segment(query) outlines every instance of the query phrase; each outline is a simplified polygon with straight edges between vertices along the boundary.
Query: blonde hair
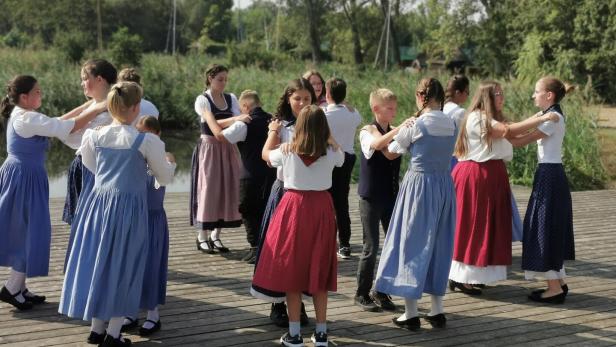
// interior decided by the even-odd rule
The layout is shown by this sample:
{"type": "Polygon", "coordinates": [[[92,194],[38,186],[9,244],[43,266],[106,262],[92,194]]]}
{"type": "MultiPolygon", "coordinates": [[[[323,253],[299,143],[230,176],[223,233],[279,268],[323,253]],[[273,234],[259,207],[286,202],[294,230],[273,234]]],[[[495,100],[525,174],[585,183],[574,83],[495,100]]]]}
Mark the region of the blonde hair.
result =
{"type": "Polygon", "coordinates": [[[491,121],[493,119],[499,122],[506,121],[501,111],[496,109],[495,100],[495,94],[497,89],[502,89],[499,83],[494,81],[482,81],[476,90],[469,108],[460,126],[459,135],[456,142],[453,154],[459,158],[465,157],[468,151],[468,136],[466,130],[466,126],[469,115],[473,112],[477,111],[482,119],[480,123],[481,131],[481,142],[486,141],[491,152],[492,146],[492,140],[490,136],[492,129],[491,121]]]}
{"type": "Polygon", "coordinates": [[[257,92],[253,90],[244,90],[240,95],[238,102],[242,103],[244,101],[249,102],[251,108],[262,105],[259,96],[257,92]]]}
{"type": "Polygon", "coordinates": [[[119,72],[118,77],[118,82],[134,82],[140,85],[141,85],[141,77],[135,68],[124,68],[119,72]]]}
{"type": "Polygon", "coordinates": [[[385,102],[396,101],[397,101],[397,96],[390,90],[385,88],[381,88],[371,92],[369,98],[370,107],[372,107],[376,105],[380,105],[385,102]]]}
{"type": "Polygon", "coordinates": [[[140,103],[143,94],[141,86],[134,82],[120,82],[112,86],[107,96],[107,101],[109,112],[113,118],[123,123],[128,123],[128,109],[140,103]]]}
{"type": "Polygon", "coordinates": [[[290,146],[292,151],[299,155],[303,155],[319,157],[327,154],[328,142],[330,135],[330,131],[324,111],[319,107],[315,105],[308,105],[303,108],[298,115],[295,127],[295,134],[290,146]]]}

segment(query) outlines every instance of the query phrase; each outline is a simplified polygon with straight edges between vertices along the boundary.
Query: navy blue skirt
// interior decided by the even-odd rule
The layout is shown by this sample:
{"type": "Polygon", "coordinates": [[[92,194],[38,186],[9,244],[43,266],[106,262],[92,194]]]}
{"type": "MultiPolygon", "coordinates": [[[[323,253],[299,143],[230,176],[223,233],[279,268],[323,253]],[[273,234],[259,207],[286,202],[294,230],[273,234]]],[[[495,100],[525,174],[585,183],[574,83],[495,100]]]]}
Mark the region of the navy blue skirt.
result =
{"type": "Polygon", "coordinates": [[[74,217],[79,195],[80,195],[82,187],[82,162],[81,155],[77,155],[71,163],[68,170],[67,183],[67,191],[62,218],[63,221],[70,225],[71,225],[74,217]]]}
{"type": "Polygon", "coordinates": [[[523,224],[523,246],[522,269],[536,272],[559,271],[563,266],[565,260],[575,260],[575,254],[572,215],[572,201],[567,178],[562,164],[551,164],[545,163],[538,165],[535,173],[532,191],[523,224]]]}

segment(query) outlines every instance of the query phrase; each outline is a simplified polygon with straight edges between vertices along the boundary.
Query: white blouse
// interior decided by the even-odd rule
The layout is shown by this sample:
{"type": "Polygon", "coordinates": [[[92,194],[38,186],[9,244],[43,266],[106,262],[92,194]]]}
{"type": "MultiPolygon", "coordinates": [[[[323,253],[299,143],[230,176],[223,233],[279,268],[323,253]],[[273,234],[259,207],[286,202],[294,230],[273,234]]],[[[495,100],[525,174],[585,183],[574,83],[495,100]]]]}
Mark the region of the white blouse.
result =
{"type": "MultiPolygon", "coordinates": [[[[480,116],[480,111],[474,111],[468,115],[468,119],[466,124],[467,140],[467,152],[466,156],[458,159],[460,161],[464,161],[471,160],[477,162],[485,162],[489,160],[501,160],[510,161],[513,157],[513,148],[510,142],[504,138],[493,138],[491,151],[488,145],[485,132],[486,116],[480,116]]],[[[500,123],[492,118],[491,125],[493,126],[500,123]]]]}
{"type": "MultiPolygon", "coordinates": [[[[205,96],[202,94],[196,98],[195,105],[195,109],[196,113],[200,116],[200,122],[205,122],[203,116],[204,118],[204,110],[211,112],[211,107],[209,102],[205,96]]],[[[233,115],[237,115],[241,114],[240,110],[239,103],[236,97],[233,93],[229,93],[231,97],[231,111],[233,115]]],[[[220,110],[226,110],[230,107],[226,103],[226,99],[225,102],[225,106],[220,110]]],[[[210,92],[209,88],[205,93],[212,98],[211,90],[210,92]]]]}
{"type": "Polygon", "coordinates": [[[444,113],[455,121],[457,126],[459,127],[465,115],[465,109],[461,107],[457,104],[452,102],[446,102],[443,108],[443,113],[444,113]]]}
{"type": "Polygon", "coordinates": [[[453,136],[456,128],[455,120],[453,121],[449,116],[442,112],[437,110],[433,110],[422,115],[412,127],[403,126],[398,133],[394,137],[392,143],[389,143],[388,150],[393,153],[399,153],[401,154],[407,152],[410,145],[423,137],[424,133],[417,124],[418,122],[422,122],[429,135],[434,136],[453,136]]]}
{"type": "MultiPolygon", "coordinates": [[[[83,135],[84,135],[86,130],[95,128],[111,124],[113,120],[109,112],[103,112],[99,114],[92,120],[83,128],[69,135],[63,142],[68,146],[73,149],[77,149],[77,154],[79,154],[79,148],[82,142],[83,135]]],[[[92,103],[84,112],[88,111],[96,105],[95,103],[92,103]]]]}
{"type": "Polygon", "coordinates": [[[145,99],[142,99],[140,103],[140,109],[138,117],[136,117],[132,124],[134,126],[137,124],[140,119],[146,116],[152,116],[158,119],[159,117],[159,112],[155,105],[151,102],[145,99]]]}
{"type": "Polygon", "coordinates": [[[55,118],[49,117],[41,113],[34,111],[29,111],[18,106],[15,106],[11,113],[10,119],[11,119],[13,128],[18,135],[25,138],[29,138],[34,136],[55,137],[61,140],[67,138],[74,127],[75,123],[73,119],[67,120],[63,120],[59,118],[55,118]]]}
{"type": "Polygon", "coordinates": [[[330,148],[325,156],[319,158],[309,166],[306,166],[300,157],[294,153],[283,154],[280,149],[275,150],[270,152],[269,159],[272,166],[278,168],[283,168],[283,174],[284,188],[289,189],[319,191],[323,191],[331,188],[332,172],[334,167],[341,167],[344,162],[344,154],[341,150],[335,151],[330,148]]]}
{"type": "Polygon", "coordinates": [[[341,104],[329,104],[327,107],[325,112],[330,130],[333,137],[345,153],[354,154],[354,141],[357,128],[361,122],[361,115],[356,111],[353,112],[349,111],[347,107],[341,104]]]}
{"type": "Polygon", "coordinates": [[[547,137],[537,140],[538,148],[538,163],[562,163],[562,146],[566,128],[565,119],[562,114],[556,113],[559,117],[559,122],[556,123],[551,121],[547,121],[538,126],[538,130],[547,135],[547,137]]]}
{"type": "MultiPolygon", "coordinates": [[[[97,130],[88,129],[83,136],[83,141],[80,148],[83,165],[92,172],[96,172],[96,154],[94,142],[94,138],[96,135],[98,145],[106,148],[125,149],[130,148],[140,133],[133,126],[127,125],[119,125],[115,123],[97,130]]],[[[146,133],[143,141],[138,149],[145,158],[150,169],[160,185],[166,185],[172,182],[174,174],[177,164],[168,162],[166,158],[165,143],[157,136],[150,133],[146,133]]]]}

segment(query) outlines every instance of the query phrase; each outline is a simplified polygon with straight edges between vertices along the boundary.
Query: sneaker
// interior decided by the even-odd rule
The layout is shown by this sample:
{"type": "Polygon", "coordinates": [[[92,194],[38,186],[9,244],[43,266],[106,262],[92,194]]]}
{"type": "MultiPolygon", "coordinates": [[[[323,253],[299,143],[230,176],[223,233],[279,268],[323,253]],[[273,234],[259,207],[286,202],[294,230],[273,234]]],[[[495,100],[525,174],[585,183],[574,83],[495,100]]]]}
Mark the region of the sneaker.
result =
{"type": "Polygon", "coordinates": [[[395,305],[392,301],[390,296],[386,294],[378,292],[373,292],[370,296],[374,303],[382,309],[382,310],[387,311],[393,311],[397,310],[395,305]]]}
{"type": "Polygon", "coordinates": [[[287,309],[286,305],[283,301],[282,303],[273,303],[271,306],[270,318],[275,325],[279,327],[288,327],[288,320],[287,309]]]}
{"type": "Polygon", "coordinates": [[[300,319],[300,324],[305,326],[309,324],[309,320],[307,315],[304,303],[302,302],[301,306],[300,319]]]}
{"type": "Polygon", "coordinates": [[[380,311],[380,309],[369,295],[358,295],[360,296],[355,296],[354,300],[355,304],[361,308],[365,311],[370,312],[376,312],[380,311]]]}
{"type": "Polygon", "coordinates": [[[316,330],[311,337],[311,341],[312,341],[315,347],[327,347],[328,345],[328,338],[327,333],[321,332],[317,333],[316,330]]]}
{"type": "Polygon", "coordinates": [[[303,347],[304,345],[301,335],[291,336],[287,331],[280,339],[281,344],[282,346],[293,347],[303,347]]]}
{"type": "Polygon", "coordinates": [[[256,251],[257,251],[256,247],[251,247],[241,260],[246,262],[250,261],[253,257],[256,257],[256,251]]]}
{"type": "Polygon", "coordinates": [[[346,246],[344,247],[340,247],[338,252],[337,255],[342,259],[350,259],[351,257],[351,252],[350,247],[346,246]]]}

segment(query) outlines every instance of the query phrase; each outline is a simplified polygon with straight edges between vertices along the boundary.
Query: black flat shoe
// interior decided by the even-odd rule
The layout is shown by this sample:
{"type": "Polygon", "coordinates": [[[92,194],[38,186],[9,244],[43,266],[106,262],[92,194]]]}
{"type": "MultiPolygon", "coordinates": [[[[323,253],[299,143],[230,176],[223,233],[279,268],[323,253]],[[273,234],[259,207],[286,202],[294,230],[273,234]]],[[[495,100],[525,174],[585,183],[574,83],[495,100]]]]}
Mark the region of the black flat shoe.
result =
{"type": "Polygon", "coordinates": [[[114,338],[110,335],[106,335],[104,341],[98,346],[105,347],[126,347],[131,346],[131,341],[132,340],[124,338],[124,340],[121,335],[118,339],[114,338]]]}
{"type": "Polygon", "coordinates": [[[533,301],[542,303],[559,304],[563,304],[565,300],[566,296],[567,295],[563,292],[559,294],[548,297],[542,297],[543,292],[541,293],[531,293],[528,297],[529,299],[533,301]]]}
{"type": "Polygon", "coordinates": [[[288,317],[286,304],[283,302],[281,303],[272,303],[270,315],[270,319],[276,326],[281,327],[288,327],[289,323],[288,322],[288,317]]]}
{"type": "Polygon", "coordinates": [[[0,292],[0,300],[9,304],[21,311],[29,310],[33,308],[33,303],[26,300],[22,303],[15,298],[22,293],[19,291],[15,294],[11,294],[7,288],[3,286],[0,292]]]}
{"type": "MultiPolygon", "coordinates": [[[[567,295],[569,290],[567,284],[565,284],[561,286],[561,288],[564,294],[567,295]]],[[[533,293],[538,293],[540,294],[546,291],[546,289],[539,289],[532,292],[533,293]]]]}
{"type": "Polygon", "coordinates": [[[105,330],[104,332],[100,334],[93,331],[91,331],[87,339],[87,343],[90,344],[94,344],[98,345],[102,343],[105,340],[106,334],[105,330]]]}
{"type": "Polygon", "coordinates": [[[33,304],[41,304],[45,302],[46,298],[45,296],[41,296],[33,294],[32,294],[27,288],[22,291],[22,295],[25,299],[27,302],[31,302],[33,304]]]}
{"type": "Polygon", "coordinates": [[[445,328],[446,324],[446,319],[446,318],[444,314],[442,313],[432,316],[427,315],[423,317],[423,318],[430,323],[432,327],[437,328],[445,328]]]}
{"type": "Polygon", "coordinates": [[[139,335],[143,337],[144,336],[148,336],[160,330],[162,325],[160,319],[156,322],[155,322],[151,320],[147,320],[144,322],[149,322],[155,325],[151,328],[145,328],[142,326],[139,330],[139,335]]]}
{"type": "Polygon", "coordinates": [[[210,238],[209,238],[208,242],[210,243],[211,248],[212,248],[219,251],[221,253],[228,253],[229,251],[229,249],[223,245],[222,241],[219,239],[214,240],[210,238]]]}
{"type": "Polygon", "coordinates": [[[138,324],[139,323],[137,318],[127,317],[125,317],[125,320],[127,320],[130,322],[127,324],[123,324],[123,326],[121,328],[121,332],[125,332],[137,328],[138,324]]]}
{"type": "Polygon", "coordinates": [[[468,288],[463,284],[452,280],[449,280],[449,287],[452,292],[456,292],[455,291],[456,288],[460,290],[462,292],[468,295],[477,296],[482,294],[482,290],[474,287],[468,288]]]}
{"type": "Polygon", "coordinates": [[[409,319],[402,321],[398,321],[397,317],[393,317],[395,318],[392,318],[392,322],[397,326],[401,328],[406,329],[411,331],[415,331],[419,329],[421,324],[420,321],[419,317],[413,317],[409,319]]]}
{"type": "Polygon", "coordinates": [[[212,245],[209,240],[203,241],[199,241],[198,237],[196,240],[197,250],[201,250],[200,251],[208,254],[212,254],[215,253],[215,252],[212,245]]]}

